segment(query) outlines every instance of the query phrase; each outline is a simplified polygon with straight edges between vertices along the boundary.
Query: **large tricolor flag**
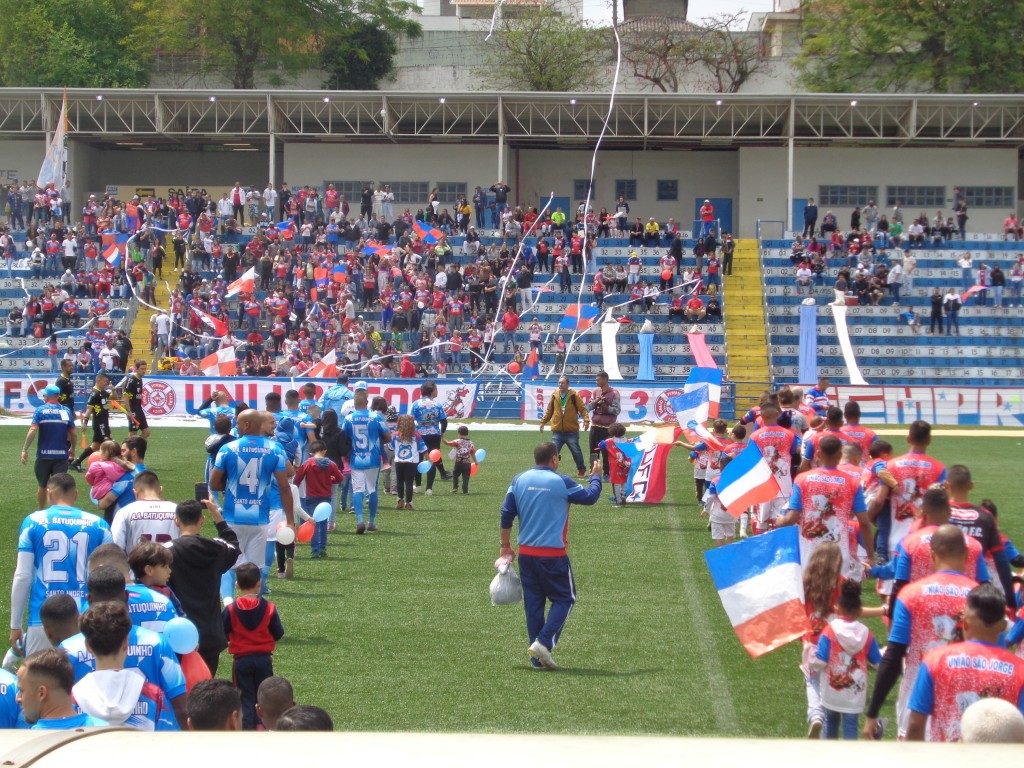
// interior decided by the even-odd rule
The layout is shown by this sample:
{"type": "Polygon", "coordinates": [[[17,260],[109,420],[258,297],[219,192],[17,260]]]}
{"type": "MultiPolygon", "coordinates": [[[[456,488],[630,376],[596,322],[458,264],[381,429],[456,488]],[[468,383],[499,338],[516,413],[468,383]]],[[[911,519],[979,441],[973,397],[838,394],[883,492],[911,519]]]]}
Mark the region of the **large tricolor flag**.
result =
{"type": "Polygon", "coordinates": [[[566,311],[559,325],[559,330],[578,331],[583,331],[591,327],[600,314],[600,310],[596,307],[591,305],[582,305],[578,303],[569,306],[566,311]]]}
{"type": "Polygon", "coordinates": [[[732,459],[728,465],[723,468],[716,485],[718,497],[723,506],[732,516],[737,517],[751,506],[776,499],[782,489],[756,443],[750,441],[745,449],[732,459]]]}
{"type": "Polygon", "coordinates": [[[423,222],[418,220],[414,220],[412,227],[418,236],[427,244],[436,244],[440,239],[444,237],[444,233],[439,229],[428,226],[423,222]]]}
{"type": "Polygon", "coordinates": [[[102,255],[105,261],[113,267],[116,268],[120,266],[122,262],[122,257],[126,255],[128,241],[132,236],[128,233],[119,233],[112,231],[105,231],[100,234],[100,238],[102,250],[102,255]]]}
{"type": "Polygon", "coordinates": [[[742,645],[752,657],[756,658],[801,637],[809,629],[805,610],[797,527],[787,526],[722,547],[708,550],[705,557],[711,576],[730,621],[742,645]]]}
{"type": "Polygon", "coordinates": [[[104,248],[103,255],[104,260],[112,267],[117,268],[121,265],[121,252],[116,244],[112,244],[104,248]]]}
{"type": "Polygon", "coordinates": [[[672,427],[667,429],[659,428],[649,430],[636,439],[629,441],[617,441],[617,446],[630,461],[630,467],[626,483],[627,494],[626,501],[633,503],[658,503],[663,499],[666,491],[666,472],[668,455],[673,447],[674,438],[678,433],[678,428],[672,427]]]}
{"type": "Polygon", "coordinates": [[[234,347],[225,347],[202,359],[199,364],[201,371],[204,376],[232,376],[237,375],[237,365],[235,351],[234,347]]]}
{"type": "Polygon", "coordinates": [[[677,420],[681,428],[685,430],[693,430],[696,425],[702,425],[709,417],[709,389],[707,385],[703,385],[669,398],[669,404],[673,409],[677,420]]]}
{"type": "Polygon", "coordinates": [[[244,274],[228,285],[225,297],[229,298],[240,293],[252,293],[255,288],[255,283],[256,277],[255,270],[255,266],[248,269],[244,274]]]}
{"type": "Polygon", "coordinates": [[[226,337],[229,333],[228,323],[212,316],[194,305],[190,305],[190,310],[205,326],[211,330],[213,334],[219,338],[226,337]]]}
{"type": "Polygon", "coordinates": [[[338,375],[338,370],[336,362],[336,350],[331,350],[316,363],[307,370],[303,375],[310,378],[336,378],[338,375]]]}
{"type": "Polygon", "coordinates": [[[684,393],[696,390],[706,386],[709,404],[707,418],[713,419],[718,417],[720,409],[721,394],[723,379],[722,371],[718,368],[702,367],[697,366],[691,369],[683,389],[684,393]]]}
{"type": "Polygon", "coordinates": [[[68,155],[67,142],[68,125],[67,106],[67,95],[65,90],[63,97],[61,109],[56,127],[47,149],[39,171],[36,175],[36,184],[42,189],[50,183],[54,184],[59,193],[63,195],[66,183],[68,155]]]}

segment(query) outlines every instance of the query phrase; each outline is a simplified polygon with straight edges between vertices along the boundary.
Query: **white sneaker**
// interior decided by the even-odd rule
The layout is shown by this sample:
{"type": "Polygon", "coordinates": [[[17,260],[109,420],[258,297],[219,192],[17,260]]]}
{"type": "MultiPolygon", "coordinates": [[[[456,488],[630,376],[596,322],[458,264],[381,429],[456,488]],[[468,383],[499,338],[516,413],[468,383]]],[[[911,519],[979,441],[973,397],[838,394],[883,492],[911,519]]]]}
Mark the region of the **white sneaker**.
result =
{"type": "Polygon", "coordinates": [[[739,536],[742,540],[748,537],[748,533],[746,528],[745,527],[740,529],[739,536]]]}
{"type": "Polygon", "coordinates": [[[557,670],[558,666],[554,660],[549,649],[537,640],[532,643],[528,650],[529,656],[538,660],[543,667],[552,670],[557,670]]]}
{"type": "Polygon", "coordinates": [[[424,492],[426,496],[430,496],[434,494],[433,493],[432,489],[428,489],[424,492]]]}

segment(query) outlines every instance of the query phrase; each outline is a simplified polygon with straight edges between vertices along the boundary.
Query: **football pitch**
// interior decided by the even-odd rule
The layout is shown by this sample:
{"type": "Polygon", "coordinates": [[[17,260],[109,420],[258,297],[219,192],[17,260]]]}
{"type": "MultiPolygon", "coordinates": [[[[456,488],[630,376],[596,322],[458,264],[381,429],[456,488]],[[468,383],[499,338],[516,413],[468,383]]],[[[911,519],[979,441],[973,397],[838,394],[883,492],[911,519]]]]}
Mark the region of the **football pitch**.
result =
{"type": "MultiPolygon", "coordinates": [[[[473,441],[489,453],[466,497],[438,479],[433,496],[415,495],[415,511],[394,511],[395,497],[382,495],[378,533],[356,536],[352,516],[340,516],[325,560],[310,561],[308,545],[298,545],[295,580],[270,580],[287,634],[275,653],[275,671],[293,681],[298,701],[327,708],[339,730],[433,731],[794,737],[805,735],[803,680],[798,670],[799,644],[793,644],[753,662],[737,642],[704,566],[703,553],[711,541],[695,501],[690,465],[682,448],[670,454],[668,495],[662,504],[613,508],[605,495],[595,507],[574,507],[570,525],[570,549],[579,598],[554,657],[564,668],[551,674],[529,666],[522,606],[491,607],[487,589],[498,552],[498,511],[512,475],[532,465],[532,449],[541,438],[535,427],[518,432],[472,432],[473,441]]],[[[974,501],[991,497],[999,506],[1001,527],[1020,544],[1024,543],[1020,478],[1022,437],[936,437],[931,453],[948,464],[967,463],[975,475],[974,501]]],[[[35,484],[30,468],[16,463],[26,427],[0,427],[0,454],[8,458],[8,489],[0,503],[0,608],[7,617],[19,523],[34,506],[35,484]]],[[[203,469],[205,430],[155,426],[146,464],[160,475],[167,499],[190,498],[203,469]]],[[[83,477],[78,475],[81,506],[91,510],[83,477]]],[[[230,657],[223,657],[219,676],[230,676],[230,657]]],[[[886,437],[902,453],[901,437],[886,437]]],[[[115,438],[124,438],[126,429],[115,426],[115,438]]],[[[573,469],[566,450],[562,467],[573,469]]]]}

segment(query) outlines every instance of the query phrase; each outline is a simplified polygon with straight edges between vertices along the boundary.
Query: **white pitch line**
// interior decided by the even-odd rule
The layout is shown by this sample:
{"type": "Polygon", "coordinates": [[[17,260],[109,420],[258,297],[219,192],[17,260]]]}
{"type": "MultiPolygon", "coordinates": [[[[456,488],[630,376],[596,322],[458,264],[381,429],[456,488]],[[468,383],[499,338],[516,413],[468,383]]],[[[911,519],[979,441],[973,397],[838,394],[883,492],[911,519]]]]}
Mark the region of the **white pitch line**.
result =
{"type": "Polygon", "coordinates": [[[683,596],[695,636],[696,646],[705,649],[702,667],[707,678],[709,695],[718,735],[725,735],[735,732],[737,725],[737,716],[730,684],[722,665],[718,640],[711,628],[707,608],[697,589],[696,583],[701,574],[692,573],[684,555],[685,545],[681,531],[680,505],[676,504],[669,493],[662,503],[669,503],[676,526],[673,535],[676,545],[674,549],[679,562],[683,596]]]}

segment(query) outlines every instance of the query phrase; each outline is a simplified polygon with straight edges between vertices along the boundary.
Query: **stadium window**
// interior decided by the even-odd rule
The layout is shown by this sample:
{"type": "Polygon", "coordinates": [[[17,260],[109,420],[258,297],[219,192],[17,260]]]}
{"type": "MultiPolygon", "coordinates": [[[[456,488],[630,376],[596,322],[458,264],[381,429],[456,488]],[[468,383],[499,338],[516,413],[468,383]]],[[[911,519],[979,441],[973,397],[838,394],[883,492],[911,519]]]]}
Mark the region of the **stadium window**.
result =
{"type": "Polygon", "coordinates": [[[891,207],[898,204],[904,207],[919,208],[944,207],[947,189],[943,186],[887,186],[886,206],[891,207]]]}
{"type": "Polygon", "coordinates": [[[365,181],[324,181],[324,189],[326,189],[328,184],[333,184],[335,189],[339,194],[343,194],[350,203],[354,200],[359,201],[365,181]]]}
{"type": "Polygon", "coordinates": [[[615,183],[615,199],[622,197],[627,201],[635,201],[637,198],[637,184],[635,179],[617,179],[615,183]]]}
{"type": "Polygon", "coordinates": [[[438,197],[443,202],[455,203],[460,197],[467,197],[467,182],[436,182],[435,185],[438,191],[438,197]]]}
{"type": "Polygon", "coordinates": [[[878,188],[874,186],[842,185],[820,185],[818,192],[818,205],[825,207],[847,207],[866,206],[871,200],[878,201],[878,188]]]}
{"type": "Polygon", "coordinates": [[[592,200],[595,194],[594,188],[590,186],[590,179],[574,179],[574,200],[586,201],[589,193],[592,200]]]}
{"type": "Polygon", "coordinates": [[[429,182],[390,181],[381,183],[390,185],[391,189],[395,196],[395,203],[425,205],[431,189],[429,182]]]}
{"type": "Polygon", "coordinates": [[[656,187],[658,201],[678,201],[678,180],[672,179],[658,179],[656,187]]]}
{"type": "Polygon", "coordinates": [[[1015,198],[1015,189],[1011,186],[967,186],[963,188],[968,208],[1006,208],[1015,209],[1016,205],[1015,198]]]}

